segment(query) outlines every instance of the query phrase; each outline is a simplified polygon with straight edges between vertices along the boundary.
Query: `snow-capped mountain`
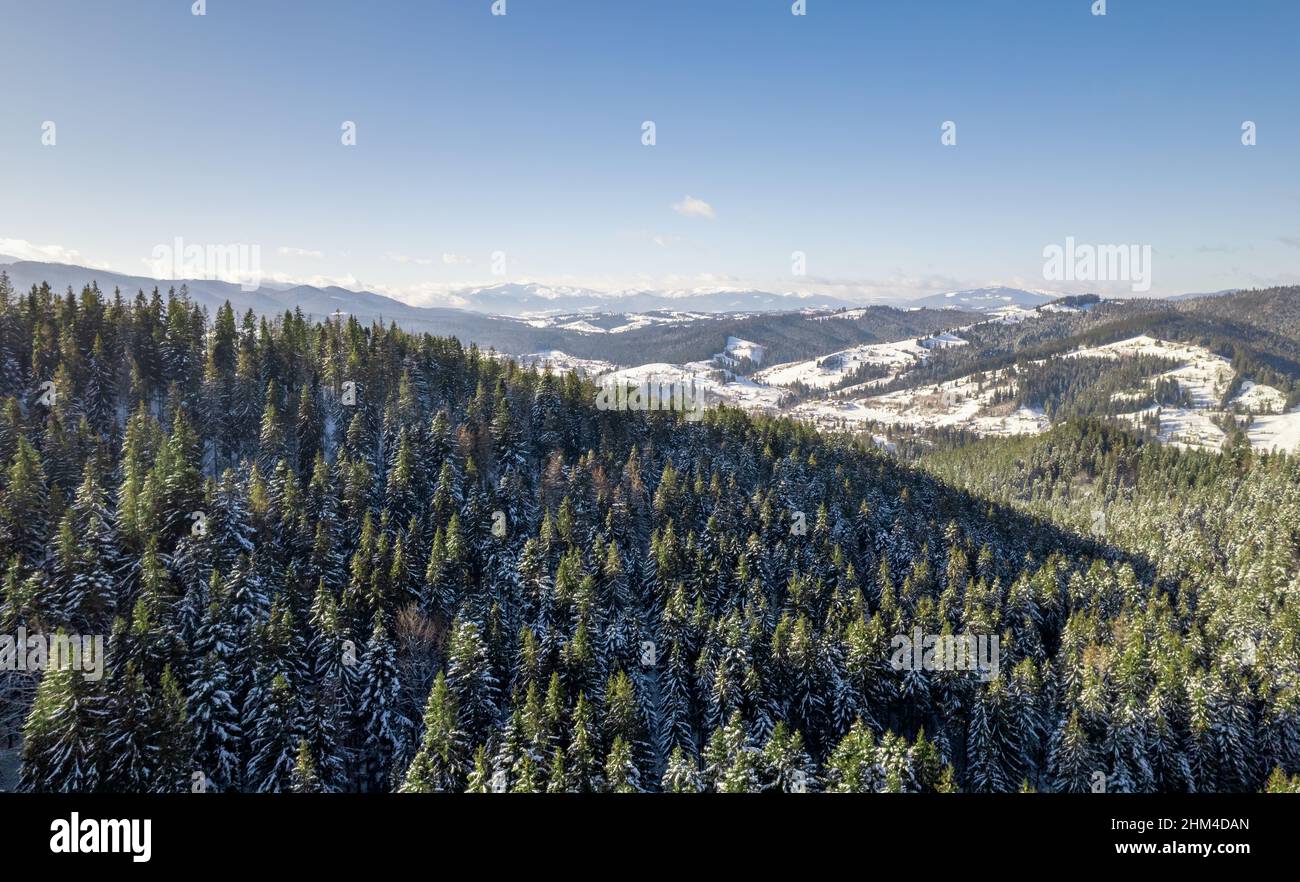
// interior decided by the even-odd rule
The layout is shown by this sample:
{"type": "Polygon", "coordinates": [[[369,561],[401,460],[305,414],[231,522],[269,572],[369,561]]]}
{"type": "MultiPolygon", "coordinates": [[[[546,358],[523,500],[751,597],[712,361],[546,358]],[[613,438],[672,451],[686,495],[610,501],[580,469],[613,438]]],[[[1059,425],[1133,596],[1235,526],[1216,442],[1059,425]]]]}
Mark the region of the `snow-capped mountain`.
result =
{"type": "Polygon", "coordinates": [[[632,290],[604,292],[580,287],[551,286],[534,283],[503,283],[491,286],[459,289],[446,295],[446,304],[459,308],[501,315],[520,316],[536,316],[585,312],[637,313],[664,310],[719,313],[790,311],[808,309],[837,309],[854,305],[832,296],[805,292],[778,293],[751,289],[720,288],[716,287],[673,290],[632,290]]]}
{"type": "Polygon", "coordinates": [[[998,286],[949,292],[935,295],[908,302],[909,306],[918,307],[959,309],[974,312],[992,312],[1012,306],[1032,308],[1044,305],[1060,298],[1059,294],[998,286]]]}

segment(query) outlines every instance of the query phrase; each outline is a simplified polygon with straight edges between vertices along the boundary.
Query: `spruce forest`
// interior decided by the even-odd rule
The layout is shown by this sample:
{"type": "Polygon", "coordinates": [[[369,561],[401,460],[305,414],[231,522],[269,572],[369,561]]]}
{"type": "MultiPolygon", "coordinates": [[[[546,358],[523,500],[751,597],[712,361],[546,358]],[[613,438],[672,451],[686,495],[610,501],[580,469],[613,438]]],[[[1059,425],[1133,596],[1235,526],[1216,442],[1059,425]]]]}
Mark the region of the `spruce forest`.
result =
{"type": "Polygon", "coordinates": [[[526,368],[495,353],[376,321],[237,314],[227,303],[211,314],[185,291],[17,290],[0,275],[0,633],[104,635],[102,678],[67,670],[0,671],[0,747],[10,748],[7,788],[39,792],[1092,792],[1251,792],[1300,789],[1300,462],[1240,445],[1221,453],[1180,449],[1098,417],[1068,418],[1043,435],[934,444],[895,456],[861,433],[820,432],[803,422],[716,406],[702,417],[597,409],[597,385],[575,373],[526,368]],[[897,664],[900,634],[996,637],[997,665],[987,674],[897,664]]]}

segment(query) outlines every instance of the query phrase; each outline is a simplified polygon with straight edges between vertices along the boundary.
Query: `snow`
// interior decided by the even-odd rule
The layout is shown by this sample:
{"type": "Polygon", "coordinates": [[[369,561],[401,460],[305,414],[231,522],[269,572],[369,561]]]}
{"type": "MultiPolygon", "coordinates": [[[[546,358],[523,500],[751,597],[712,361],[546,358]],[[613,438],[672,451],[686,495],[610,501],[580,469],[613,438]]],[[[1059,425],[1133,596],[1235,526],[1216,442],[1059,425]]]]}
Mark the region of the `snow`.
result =
{"type": "Polygon", "coordinates": [[[865,364],[889,367],[895,376],[912,367],[929,355],[927,347],[918,345],[914,339],[895,343],[873,344],[854,347],[814,359],[775,366],[756,373],[755,379],[772,386],[792,386],[800,382],[813,389],[829,389],[849,376],[860,366],[865,364]]]}
{"type": "Polygon", "coordinates": [[[1001,324],[1013,324],[1021,322],[1036,316],[1035,310],[1014,305],[993,310],[991,322],[1001,324]]]}
{"type": "Polygon", "coordinates": [[[1256,417],[1247,432],[1253,448],[1264,451],[1294,451],[1300,448],[1300,407],[1289,412],[1256,417]]]}
{"type": "Polygon", "coordinates": [[[623,333],[657,325],[676,325],[717,318],[712,314],[678,310],[661,310],[647,313],[631,313],[623,315],[625,323],[608,329],[602,328],[592,320],[598,317],[594,311],[558,314],[544,313],[529,313],[515,320],[534,328],[555,328],[589,334],[610,334],[623,333]]]}
{"type": "Polygon", "coordinates": [[[928,357],[931,350],[966,345],[968,341],[951,332],[942,332],[919,340],[911,339],[889,343],[860,345],[809,360],[778,365],[758,372],[754,375],[756,380],[770,385],[788,387],[801,383],[812,389],[828,389],[840,383],[863,365],[881,366],[890,369],[888,376],[867,381],[842,390],[848,392],[873,388],[900,376],[928,357]]]}
{"type": "MultiPolygon", "coordinates": [[[[872,424],[905,430],[960,428],[979,435],[1002,436],[1042,433],[1052,426],[1042,410],[993,401],[1015,391],[1014,380],[1004,371],[984,372],[982,386],[970,375],[946,382],[873,395],[878,388],[903,375],[940,348],[969,345],[958,329],[922,339],[856,346],[821,358],[772,366],[745,378],[720,365],[733,366],[743,357],[760,364],[766,354],[762,345],[733,336],[728,337],[723,351],[710,360],[676,364],[658,362],[623,368],[597,359],[580,359],[555,350],[519,356],[520,364],[570,371],[608,382],[682,384],[704,390],[708,401],[766,413],[784,413],[828,430],[860,429],[872,424]],[[838,391],[835,395],[789,406],[787,388],[800,383],[812,389],[829,390],[863,364],[882,366],[889,374],[838,391]]],[[[1158,439],[1175,446],[1218,450],[1226,436],[1216,423],[1225,416],[1219,405],[1236,376],[1229,361],[1197,345],[1171,342],[1142,335],[1100,346],[1081,348],[1056,357],[1116,359],[1146,354],[1178,361],[1178,366],[1146,381],[1145,387],[1115,392],[1112,400],[1123,403],[1147,400],[1150,387],[1160,378],[1174,379],[1190,395],[1193,407],[1148,407],[1121,414],[1120,418],[1139,425],[1159,415],[1158,439]]],[[[1286,396],[1275,388],[1244,380],[1229,410],[1252,415],[1247,434],[1254,449],[1300,450],[1300,407],[1285,413],[1286,396]]],[[[874,437],[882,448],[890,443],[882,436],[874,437]]]]}
{"type": "Polygon", "coordinates": [[[1278,390],[1272,387],[1255,383],[1245,379],[1242,384],[1241,391],[1231,402],[1255,414],[1281,414],[1286,404],[1286,396],[1278,390]]]}
{"type": "Polygon", "coordinates": [[[737,359],[747,358],[756,364],[761,364],[765,354],[765,348],[759,344],[733,336],[729,336],[724,350],[725,354],[737,359]]]}
{"type": "Polygon", "coordinates": [[[772,412],[779,411],[782,400],[789,395],[786,391],[759,384],[748,378],[737,377],[728,371],[720,371],[708,362],[692,362],[682,365],[663,363],[654,363],[618,370],[601,377],[601,382],[616,384],[620,382],[630,385],[646,383],[694,385],[695,390],[704,390],[710,402],[718,401],[749,410],[772,412]],[[720,372],[725,379],[716,378],[720,372]]]}
{"type": "MultiPolygon", "coordinates": [[[[1014,382],[1001,371],[985,373],[983,389],[969,376],[950,381],[873,396],[866,394],[889,379],[869,381],[840,391],[838,398],[804,402],[793,409],[793,415],[825,428],[848,428],[874,423],[900,429],[960,428],[981,435],[1039,434],[1052,425],[1041,409],[993,403],[998,393],[1014,392],[1014,382]]],[[[1185,448],[1220,449],[1226,436],[1215,422],[1225,416],[1219,405],[1236,376],[1229,361],[1199,346],[1161,340],[1143,335],[1101,346],[1080,348],[1060,357],[1116,359],[1141,355],[1157,356],[1177,361],[1180,365],[1149,380],[1147,387],[1117,392],[1111,400],[1134,403],[1147,398],[1150,387],[1161,377],[1176,380],[1192,399],[1193,407],[1149,407],[1122,414],[1120,418],[1138,425],[1159,415],[1159,440],[1185,448]]],[[[1260,450],[1300,448],[1300,408],[1284,414],[1285,396],[1278,389],[1244,380],[1239,393],[1230,401],[1231,409],[1255,415],[1247,432],[1252,446],[1260,450]]],[[[814,372],[815,362],[774,368],[762,373],[769,382],[792,382],[797,378],[814,387],[825,388],[832,384],[834,371],[814,372]]]]}
{"type": "Polygon", "coordinates": [[[635,316],[626,324],[617,326],[609,330],[610,334],[624,333],[653,325],[657,322],[642,316],[635,316]]]}
{"type": "Polygon", "coordinates": [[[877,423],[896,428],[921,429],[956,427],[984,435],[1036,434],[1050,428],[1050,422],[1040,410],[1022,407],[1013,411],[1008,405],[994,405],[993,400],[998,391],[1008,391],[1010,384],[1000,371],[985,374],[985,384],[981,387],[971,375],[956,380],[859,399],[834,399],[804,403],[795,408],[795,415],[821,426],[851,427],[856,424],[877,423]]]}
{"type": "Polygon", "coordinates": [[[631,314],[627,316],[628,322],[610,329],[608,333],[614,334],[622,333],[656,325],[673,325],[686,324],[697,321],[716,319],[714,314],[672,310],[665,313],[643,313],[631,314]]]}
{"type": "Polygon", "coordinates": [[[943,332],[922,340],[921,345],[928,349],[937,349],[948,348],[954,346],[959,346],[968,345],[968,341],[959,337],[952,333],[948,332],[943,332]]]}
{"type": "Polygon", "coordinates": [[[1175,359],[1185,363],[1178,368],[1164,373],[1159,377],[1174,378],[1192,396],[1198,408],[1216,407],[1235,375],[1228,360],[1196,345],[1166,342],[1143,335],[1102,346],[1082,349],[1067,353],[1065,357],[1096,358],[1114,359],[1144,355],[1175,359]]]}
{"type": "Polygon", "coordinates": [[[575,371],[580,375],[586,377],[595,377],[615,370],[618,366],[608,361],[596,359],[583,359],[569,355],[559,350],[549,350],[517,356],[516,359],[520,365],[536,367],[540,370],[548,367],[555,373],[566,373],[575,371]]]}
{"type": "MultiPolygon", "coordinates": [[[[1151,384],[1162,378],[1174,379],[1194,399],[1192,408],[1152,407],[1122,415],[1134,423],[1159,411],[1160,423],[1157,437],[1163,442],[1186,448],[1220,449],[1227,436],[1214,421],[1224,415],[1219,405],[1236,375],[1229,360],[1197,345],[1171,342],[1140,335],[1133,338],[1067,353],[1065,357],[1111,358],[1141,355],[1156,356],[1178,360],[1181,365],[1152,379],[1151,384]]],[[[1300,444],[1300,413],[1283,413],[1287,397],[1277,389],[1243,379],[1240,392],[1228,403],[1235,409],[1255,415],[1247,434],[1253,448],[1264,451],[1276,449],[1295,450],[1300,444]]],[[[1141,399],[1144,389],[1114,394],[1113,401],[1141,399]]]]}
{"type": "Polygon", "coordinates": [[[606,333],[605,329],[596,326],[584,320],[579,320],[560,325],[560,329],[571,330],[586,333],[602,334],[606,333]]]}

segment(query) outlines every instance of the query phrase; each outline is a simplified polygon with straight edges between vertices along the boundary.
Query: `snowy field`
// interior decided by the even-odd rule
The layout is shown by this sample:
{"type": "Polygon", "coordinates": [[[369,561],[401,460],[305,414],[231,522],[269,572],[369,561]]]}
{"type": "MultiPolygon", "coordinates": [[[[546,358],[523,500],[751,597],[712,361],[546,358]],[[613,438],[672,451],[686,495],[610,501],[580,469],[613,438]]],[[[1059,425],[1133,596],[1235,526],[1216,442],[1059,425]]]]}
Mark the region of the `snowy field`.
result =
{"type": "MultiPolygon", "coordinates": [[[[872,381],[843,391],[839,397],[800,403],[791,414],[826,429],[854,429],[873,422],[899,429],[959,428],[981,435],[1039,434],[1052,426],[1042,410],[994,402],[1000,392],[1014,392],[1014,380],[999,372],[985,373],[983,386],[969,376],[943,383],[877,395],[861,395],[887,380],[872,381]]],[[[1061,357],[1117,359],[1137,355],[1159,356],[1180,362],[1179,366],[1149,380],[1147,389],[1136,388],[1115,394],[1114,401],[1139,401],[1159,378],[1173,379],[1189,394],[1195,406],[1136,409],[1121,416],[1136,424],[1159,413],[1159,440],[1182,447],[1220,449],[1226,436],[1216,423],[1224,414],[1219,405],[1236,376],[1229,361],[1201,347],[1141,336],[1105,345],[1076,350],[1061,357]]],[[[1253,447],[1261,451],[1300,449],[1300,408],[1284,414],[1285,396],[1275,388],[1243,380],[1239,393],[1230,400],[1229,409],[1251,417],[1247,433],[1253,447]]],[[[817,378],[803,362],[801,375],[785,365],[791,376],[817,378]]],[[[906,344],[892,344],[923,358],[906,344]]]]}
{"type": "Polygon", "coordinates": [[[704,390],[710,402],[721,402],[748,410],[764,412],[779,412],[782,402],[789,394],[784,390],[759,384],[750,379],[736,376],[727,371],[720,371],[709,362],[693,362],[682,365],[655,363],[622,369],[604,375],[599,378],[600,383],[649,384],[682,384],[704,390]]]}
{"type": "Polygon", "coordinates": [[[773,386],[792,387],[801,383],[811,389],[828,389],[842,382],[864,364],[889,369],[889,375],[859,385],[868,388],[888,381],[904,373],[926,358],[931,350],[953,346],[967,345],[967,341],[952,333],[944,332],[920,340],[910,339],[897,342],[856,346],[814,359],[777,365],[758,372],[753,376],[756,381],[773,386]]]}
{"type": "MultiPolygon", "coordinates": [[[[629,384],[691,384],[705,391],[709,401],[766,413],[784,413],[827,430],[859,430],[871,423],[904,430],[956,428],[987,436],[1038,434],[1052,427],[1042,410],[996,401],[1015,391],[1014,378],[1001,371],[986,372],[978,383],[972,375],[947,382],[875,395],[872,391],[911,370],[936,349],[967,344],[958,330],[921,339],[857,346],[820,358],[768,367],[744,378],[729,370],[743,357],[761,365],[765,355],[762,345],[730,336],[723,351],[709,360],[682,364],[654,363],[622,368],[605,361],[574,358],[556,350],[518,357],[521,363],[629,384]],[[831,396],[791,405],[788,388],[800,383],[812,389],[828,390],[864,364],[887,368],[888,375],[843,389],[831,396]]],[[[1216,421],[1225,416],[1219,405],[1236,376],[1229,361],[1199,346],[1165,341],[1143,335],[1101,346],[1078,349],[1057,357],[1117,359],[1145,354],[1177,361],[1179,366],[1148,380],[1145,387],[1116,392],[1113,401],[1133,401],[1134,409],[1120,416],[1136,425],[1159,414],[1159,440],[1181,447],[1219,450],[1226,438],[1216,421]],[[1158,379],[1174,379],[1192,398],[1193,407],[1136,407],[1158,379]]],[[[1272,387],[1244,380],[1228,406],[1251,421],[1246,432],[1255,450],[1300,450],[1300,407],[1285,413],[1285,395],[1272,387]]],[[[1018,321],[1033,311],[1012,307],[990,321],[1018,321]]]]}
{"type": "MultiPolygon", "coordinates": [[[[652,363],[626,368],[619,368],[606,362],[584,362],[598,369],[585,374],[603,383],[633,385],[647,384],[681,384],[705,391],[709,403],[722,403],[752,411],[777,413],[789,393],[785,390],[771,387],[737,375],[728,368],[742,358],[747,358],[756,363],[762,363],[765,348],[754,342],[732,336],[727,339],[723,352],[715,354],[713,359],[682,364],[652,363]]],[[[564,356],[571,361],[580,361],[564,356]]]]}
{"type": "Polygon", "coordinates": [[[587,334],[618,334],[658,325],[683,325],[698,321],[716,319],[714,314],[675,310],[646,313],[626,314],[624,323],[605,328],[593,322],[606,318],[606,314],[600,313],[569,314],[556,316],[534,315],[518,319],[529,326],[536,328],[555,328],[587,334]]]}
{"type": "MultiPolygon", "coordinates": [[[[1146,355],[1177,359],[1181,366],[1152,378],[1150,385],[1163,378],[1174,379],[1193,398],[1194,408],[1161,407],[1139,410],[1123,415],[1135,422],[1158,413],[1160,418],[1159,439],[1164,442],[1187,448],[1219,449],[1227,438],[1215,421],[1225,414],[1219,405],[1236,376],[1229,360],[1199,346],[1165,341],[1143,335],[1129,339],[1068,353],[1066,357],[1117,358],[1125,356],[1146,355]]],[[[1272,387],[1244,380],[1237,395],[1230,400],[1228,409],[1251,414],[1252,421],[1247,433],[1253,448],[1263,451],[1296,449],[1300,444],[1300,409],[1284,414],[1286,399],[1283,393],[1272,387]]],[[[1115,395],[1115,401],[1141,397],[1142,389],[1115,395]]]]}
{"type": "Polygon", "coordinates": [[[1032,434],[1045,431],[1051,424],[1040,410],[993,403],[997,393],[1011,391],[1010,381],[999,371],[985,374],[983,385],[970,376],[946,382],[869,397],[853,399],[835,399],[806,402],[795,408],[794,415],[820,426],[830,428],[851,429],[866,423],[875,422],[896,428],[924,429],[943,428],[961,428],[984,435],[1032,434]]]}
{"type": "Polygon", "coordinates": [[[554,374],[575,372],[584,377],[595,377],[617,369],[617,365],[607,361],[596,359],[583,359],[569,355],[559,350],[548,350],[541,352],[522,355],[513,358],[523,367],[536,367],[539,371],[549,367],[554,374]]]}

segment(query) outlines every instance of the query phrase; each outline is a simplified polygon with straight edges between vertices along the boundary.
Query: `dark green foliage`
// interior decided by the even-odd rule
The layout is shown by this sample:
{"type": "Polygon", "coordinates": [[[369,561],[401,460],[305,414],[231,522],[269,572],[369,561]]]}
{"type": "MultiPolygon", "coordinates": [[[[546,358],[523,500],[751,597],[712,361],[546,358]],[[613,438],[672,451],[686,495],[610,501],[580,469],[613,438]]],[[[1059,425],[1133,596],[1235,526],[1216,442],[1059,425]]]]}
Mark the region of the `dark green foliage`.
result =
{"type": "Polygon", "coordinates": [[[38,408],[24,388],[0,406],[0,447],[7,455],[0,495],[1,615],[7,628],[112,630],[104,680],[48,671],[26,713],[22,786],[36,790],[176,790],[201,779],[213,790],[797,791],[1087,789],[1099,772],[1114,790],[1260,790],[1275,766],[1288,776],[1300,769],[1294,592],[1298,475],[1287,457],[1182,455],[1094,425],[1031,442],[939,453],[921,470],[884,457],[868,440],[822,436],[805,425],[716,409],[700,421],[596,410],[594,386],[573,376],[547,377],[448,340],[353,321],[310,324],[298,313],[261,321],[222,310],[208,336],[203,313],[181,293],[106,302],[93,289],[65,301],[40,288],[3,306],[0,319],[29,345],[11,354],[21,377],[57,377],[67,408],[38,408]],[[895,668],[892,642],[916,633],[978,636],[1000,640],[997,672],[895,668]],[[1091,536],[1083,487],[1107,504],[1115,536],[1091,536]],[[1259,655],[1246,666],[1235,651],[1249,642],[1259,655]]]}

